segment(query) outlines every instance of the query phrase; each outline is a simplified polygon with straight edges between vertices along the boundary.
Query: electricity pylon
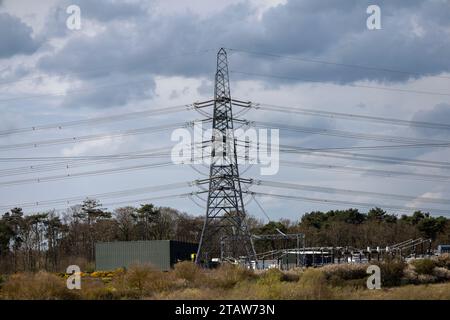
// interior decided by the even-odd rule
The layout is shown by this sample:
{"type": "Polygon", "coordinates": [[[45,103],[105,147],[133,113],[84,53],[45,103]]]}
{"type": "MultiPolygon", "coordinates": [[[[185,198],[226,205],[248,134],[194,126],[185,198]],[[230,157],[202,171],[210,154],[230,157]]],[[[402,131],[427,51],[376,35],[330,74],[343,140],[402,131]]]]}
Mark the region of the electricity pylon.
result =
{"type": "Polygon", "coordinates": [[[215,77],[215,90],[214,94],[212,126],[213,130],[212,139],[210,172],[208,181],[209,185],[206,214],[198,248],[196,259],[197,264],[206,263],[213,258],[231,258],[238,259],[243,255],[249,260],[256,261],[256,255],[251,236],[246,223],[246,216],[242,194],[236,150],[236,141],[234,135],[232,102],[230,92],[227,56],[226,52],[222,47],[217,54],[217,69],[215,77]]]}

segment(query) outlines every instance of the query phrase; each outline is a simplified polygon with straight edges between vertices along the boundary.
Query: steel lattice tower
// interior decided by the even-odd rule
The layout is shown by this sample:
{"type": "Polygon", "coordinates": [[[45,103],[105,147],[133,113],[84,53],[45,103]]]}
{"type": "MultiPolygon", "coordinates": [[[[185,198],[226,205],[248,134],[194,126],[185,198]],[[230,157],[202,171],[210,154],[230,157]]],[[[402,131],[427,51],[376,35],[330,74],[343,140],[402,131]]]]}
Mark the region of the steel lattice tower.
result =
{"type": "Polygon", "coordinates": [[[210,175],[208,180],[209,185],[206,214],[196,258],[196,263],[204,263],[214,257],[219,257],[221,253],[223,258],[230,257],[236,259],[243,255],[250,260],[256,261],[256,255],[251,236],[247,227],[245,218],[246,216],[242,194],[236,150],[236,142],[233,131],[233,117],[232,102],[230,92],[227,56],[226,52],[222,47],[217,54],[217,68],[215,79],[214,106],[212,124],[213,129],[211,153],[210,175]],[[219,143],[223,147],[216,147],[219,143]]]}

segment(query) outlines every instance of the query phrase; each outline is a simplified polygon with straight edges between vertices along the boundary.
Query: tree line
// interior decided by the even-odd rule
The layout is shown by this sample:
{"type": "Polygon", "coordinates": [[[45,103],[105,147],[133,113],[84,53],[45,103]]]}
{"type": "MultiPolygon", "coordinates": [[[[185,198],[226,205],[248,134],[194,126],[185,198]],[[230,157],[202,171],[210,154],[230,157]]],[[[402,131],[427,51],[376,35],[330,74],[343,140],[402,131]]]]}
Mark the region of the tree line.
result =
{"type": "MultiPolygon", "coordinates": [[[[203,216],[193,216],[169,207],[157,207],[151,204],[143,204],[138,207],[128,206],[117,208],[111,212],[104,208],[98,200],[86,199],[82,204],[71,207],[61,214],[53,210],[32,214],[25,214],[21,208],[14,208],[3,214],[0,220],[0,272],[33,271],[37,270],[62,271],[69,265],[76,264],[85,269],[93,268],[95,256],[95,243],[102,241],[163,240],[169,239],[190,242],[198,242],[203,224],[203,216]]],[[[334,210],[326,212],[316,211],[303,214],[297,222],[285,219],[275,222],[266,223],[251,216],[247,217],[251,233],[258,234],[300,233],[305,234],[306,246],[350,246],[360,248],[368,246],[386,246],[409,239],[422,237],[432,239],[434,245],[441,243],[450,243],[450,219],[443,217],[434,217],[418,210],[411,215],[400,215],[390,214],[379,208],[374,208],[365,214],[356,209],[334,210]]],[[[270,250],[286,246],[296,246],[295,242],[289,243],[266,240],[254,243],[258,252],[270,250]]]]}

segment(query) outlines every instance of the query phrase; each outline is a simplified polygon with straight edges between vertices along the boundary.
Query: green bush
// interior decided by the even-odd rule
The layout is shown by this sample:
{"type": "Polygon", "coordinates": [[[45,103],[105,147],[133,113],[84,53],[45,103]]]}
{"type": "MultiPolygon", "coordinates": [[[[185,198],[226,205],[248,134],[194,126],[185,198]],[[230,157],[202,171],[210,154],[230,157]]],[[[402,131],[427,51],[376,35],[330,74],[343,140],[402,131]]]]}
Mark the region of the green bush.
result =
{"type": "Polygon", "coordinates": [[[419,260],[415,260],[410,263],[414,266],[416,273],[418,274],[427,275],[432,275],[434,269],[437,265],[436,261],[429,259],[421,259],[419,260]]]}

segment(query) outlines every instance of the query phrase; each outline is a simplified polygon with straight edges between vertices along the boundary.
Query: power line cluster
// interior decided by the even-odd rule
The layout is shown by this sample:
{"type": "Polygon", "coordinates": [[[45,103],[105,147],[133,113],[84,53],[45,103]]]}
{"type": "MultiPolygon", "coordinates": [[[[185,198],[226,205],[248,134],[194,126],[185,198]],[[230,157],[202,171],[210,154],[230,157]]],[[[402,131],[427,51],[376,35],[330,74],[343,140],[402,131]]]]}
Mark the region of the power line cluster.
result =
{"type": "MultiPolygon", "coordinates": [[[[310,136],[324,136],[364,141],[377,141],[391,143],[387,145],[361,145],[322,147],[308,147],[280,144],[281,155],[290,157],[301,155],[330,159],[328,163],[308,162],[297,159],[281,159],[280,165],[305,169],[325,170],[382,177],[441,182],[450,182],[450,174],[409,172],[392,169],[388,170],[336,164],[335,160],[376,164],[385,164],[417,168],[450,169],[450,162],[414,159],[384,155],[349,152],[356,150],[389,150],[419,148],[448,148],[450,144],[448,141],[372,133],[365,133],[325,128],[294,125],[275,122],[238,118],[250,112],[282,113],[291,117],[299,115],[383,124],[393,126],[414,127],[448,131],[450,124],[423,121],[399,119],[362,114],[344,113],[298,107],[266,104],[259,102],[233,100],[232,105],[241,109],[234,113],[235,119],[242,127],[269,128],[277,128],[283,132],[300,133],[310,136]]],[[[0,188],[6,188],[10,186],[40,183],[78,178],[108,175],[173,166],[170,160],[171,146],[139,150],[114,154],[75,156],[5,156],[0,158],[0,162],[5,163],[26,162],[31,164],[0,169],[0,178],[44,173],[54,171],[65,171],[65,173],[16,179],[0,180],[0,188]],[[70,170],[87,166],[107,165],[129,161],[146,160],[160,159],[156,162],[125,165],[101,169],[69,172],[70,170]]],[[[448,205],[450,201],[444,198],[420,197],[409,195],[336,188],[305,184],[249,179],[249,186],[241,191],[254,201],[270,221],[268,214],[254,196],[273,197],[279,199],[368,208],[379,206],[374,201],[362,202],[304,196],[297,193],[303,191],[342,196],[387,199],[409,203],[448,205]],[[272,188],[289,190],[296,195],[281,194],[269,192],[272,188]]],[[[190,111],[196,111],[206,118],[202,121],[209,122],[216,116],[205,109],[214,105],[215,99],[203,102],[156,108],[140,111],[55,123],[30,126],[0,131],[0,139],[28,133],[48,131],[60,133],[67,128],[97,126],[105,124],[137,120],[190,111]]],[[[9,144],[0,143],[0,152],[20,150],[130,136],[146,135],[178,128],[193,128],[193,121],[176,122],[126,130],[9,144]]],[[[185,198],[204,200],[198,196],[207,191],[194,181],[151,186],[88,195],[103,200],[182,188],[198,187],[200,189],[178,194],[156,196],[144,199],[127,200],[133,203],[160,199],[185,198]]],[[[415,77],[421,74],[394,69],[354,65],[335,62],[230,49],[235,52],[310,63],[393,73],[401,73],[415,77]]],[[[85,196],[78,196],[6,205],[1,205],[0,210],[18,206],[26,208],[71,205],[83,200],[85,196]]],[[[399,92],[443,96],[450,96],[449,93],[354,84],[348,86],[399,92]]],[[[447,210],[436,208],[420,208],[410,205],[383,204],[383,207],[398,211],[409,211],[420,210],[447,215],[447,210]]],[[[267,75],[241,71],[229,71],[248,76],[266,77],[317,82],[312,80],[273,75],[267,75]]],[[[191,166],[197,173],[203,173],[192,159],[184,164],[191,166]]],[[[104,205],[118,205],[126,202],[127,201],[104,203],[104,205]]],[[[202,148],[211,145],[211,141],[201,141],[202,148]]],[[[434,76],[441,79],[450,79],[444,76],[434,76]]],[[[245,143],[238,136],[237,143],[245,143]]],[[[11,101],[7,99],[0,99],[0,102],[11,101]]]]}

